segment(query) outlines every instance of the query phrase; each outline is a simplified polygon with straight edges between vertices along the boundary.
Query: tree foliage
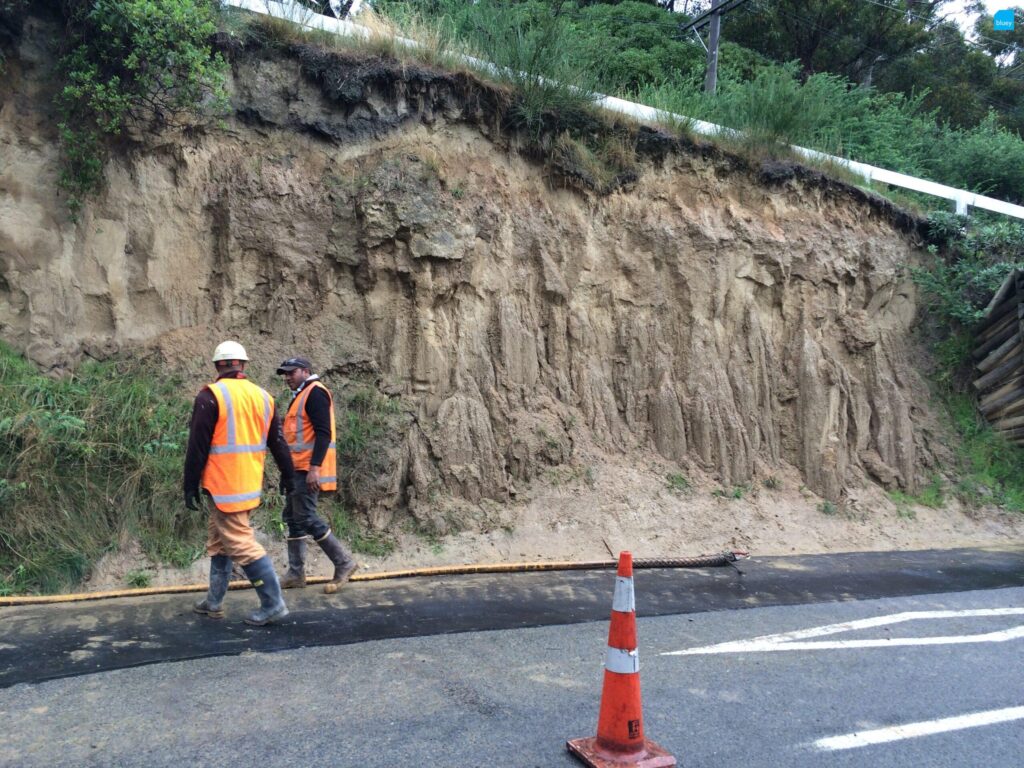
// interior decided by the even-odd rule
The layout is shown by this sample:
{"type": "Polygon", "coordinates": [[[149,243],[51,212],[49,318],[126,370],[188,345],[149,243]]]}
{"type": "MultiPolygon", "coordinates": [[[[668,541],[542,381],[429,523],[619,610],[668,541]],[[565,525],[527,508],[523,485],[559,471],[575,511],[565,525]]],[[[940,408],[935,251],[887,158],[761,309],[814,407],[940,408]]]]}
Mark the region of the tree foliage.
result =
{"type": "Polygon", "coordinates": [[[869,84],[878,71],[897,65],[902,58],[918,49],[928,40],[930,27],[937,17],[938,10],[945,0],[873,0],[867,3],[860,0],[776,0],[758,6],[750,12],[730,14],[722,33],[728,38],[778,61],[798,60],[803,78],[818,72],[830,72],[842,75],[855,82],[869,84]]]}
{"type": "Polygon", "coordinates": [[[69,207],[74,215],[80,207],[84,198],[101,185],[107,138],[124,136],[132,128],[155,131],[177,124],[181,117],[218,109],[223,103],[226,65],[220,54],[213,51],[210,42],[216,30],[213,0],[64,0],[63,7],[67,23],[66,52],[60,63],[65,83],[57,101],[62,119],[59,128],[65,155],[65,168],[60,182],[69,195],[69,207]]]}

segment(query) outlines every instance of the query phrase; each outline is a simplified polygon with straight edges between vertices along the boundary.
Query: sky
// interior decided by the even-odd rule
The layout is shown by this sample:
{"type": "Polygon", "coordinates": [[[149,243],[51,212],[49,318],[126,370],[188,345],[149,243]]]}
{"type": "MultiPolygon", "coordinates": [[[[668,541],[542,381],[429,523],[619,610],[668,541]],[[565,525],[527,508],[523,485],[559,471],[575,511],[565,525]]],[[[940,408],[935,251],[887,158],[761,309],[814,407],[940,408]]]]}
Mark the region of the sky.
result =
{"type": "MultiPolygon", "coordinates": [[[[969,4],[962,0],[955,0],[946,5],[941,12],[954,14],[957,19],[959,25],[963,31],[968,32],[973,28],[973,24],[975,17],[964,12],[964,7],[969,4]]],[[[989,13],[1023,4],[1020,0],[985,0],[984,5],[989,13]]]]}

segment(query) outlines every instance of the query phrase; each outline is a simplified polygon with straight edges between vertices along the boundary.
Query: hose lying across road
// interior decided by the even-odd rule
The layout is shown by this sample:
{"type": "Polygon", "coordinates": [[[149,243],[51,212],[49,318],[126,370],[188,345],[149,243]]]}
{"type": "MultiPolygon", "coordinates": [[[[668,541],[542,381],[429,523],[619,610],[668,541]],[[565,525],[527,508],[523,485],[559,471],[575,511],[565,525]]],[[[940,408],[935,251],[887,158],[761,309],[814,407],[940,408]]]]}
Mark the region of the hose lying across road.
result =
{"type": "MultiPolygon", "coordinates": [[[[352,581],[373,581],[404,578],[496,573],[518,573],[551,571],[615,569],[619,563],[616,559],[595,561],[566,561],[522,563],[471,564],[357,574],[352,577],[352,581]]],[[[193,584],[59,595],[40,596],[36,595],[0,597],[0,606],[10,606],[64,603],[127,597],[133,597],[206,591],[208,584],[193,584]]],[[[650,558],[633,560],[633,569],[658,568],[695,568],[716,567],[730,565],[748,556],[746,552],[732,551],[715,555],[681,558],[650,558]]],[[[307,586],[328,582],[330,577],[311,577],[306,580],[307,586]]],[[[248,581],[235,581],[230,584],[230,589],[242,589],[252,587],[248,581]]]]}

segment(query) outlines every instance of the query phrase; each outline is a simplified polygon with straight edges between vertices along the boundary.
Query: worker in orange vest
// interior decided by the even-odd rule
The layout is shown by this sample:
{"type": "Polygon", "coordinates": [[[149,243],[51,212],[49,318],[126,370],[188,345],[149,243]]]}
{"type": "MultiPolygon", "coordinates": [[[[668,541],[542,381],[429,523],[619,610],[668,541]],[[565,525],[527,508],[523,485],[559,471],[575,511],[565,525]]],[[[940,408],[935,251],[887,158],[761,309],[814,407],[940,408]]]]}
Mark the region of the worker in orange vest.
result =
{"type": "Polygon", "coordinates": [[[288,570],[282,581],[282,588],[304,587],[306,582],[304,570],[308,537],[312,537],[334,565],[333,576],[323,590],[330,595],[347,582],[358,566],[351,553],[334,534],[317,512],[319,493],[337,490],[336,429],[332,395],[312,369],[312,363],[305,357],[293,357],[283,362],[277,369],[293,392],[284,422],[284,435],[289,447],[296,474],[294,489],[288,496],[282,516],[287,526],[288,570]]]}
{"type": "Polygon", "coordinates": [[[217,371],[217,380],[200,391],[194,401],[184,472],[185,507],[197,511],[203,493],[209,510],[207,552],[211,557],[209,589],[206,597],[194,605],[194,611],[212,618],[224,617],[223,603],[228,587],[233,561],[239,565],[256,590],[261,608],[244,620],[248,624],[263,626],[285,617],[288,613],[271,559],[256,539],[250,523],[250,514],[261,502],[265,456],[268,447],[281,473],[283,486],[290,488],[294,481],[294,468],[273,399],[269,393],[246,378],[244,370],[249,359],[243,346],[236,341],[225,341],[216,348],[212,359],[217,371]]]}

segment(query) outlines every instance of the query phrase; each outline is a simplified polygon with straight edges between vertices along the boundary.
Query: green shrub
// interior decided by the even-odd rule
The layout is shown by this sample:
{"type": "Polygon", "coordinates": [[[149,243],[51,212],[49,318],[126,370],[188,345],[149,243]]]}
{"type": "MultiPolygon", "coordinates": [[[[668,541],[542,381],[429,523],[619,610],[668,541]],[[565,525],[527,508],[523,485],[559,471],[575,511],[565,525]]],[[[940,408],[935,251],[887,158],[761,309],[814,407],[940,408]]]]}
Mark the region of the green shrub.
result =
{"type": "Polygon", "coordinates": [[[712,491],[712,496],[725,499],[741,500],[751,489],[749,485],[737,485],[728,490],[723,488],[712,491]]]}
{"type": "Polygon", "coordinates": [[[69,209],[74,217],[88,195],[96,191],[102,182],[107,138],[125,135],[128,129],[158,130],[178,124],[182,116],[221,110],[227,102],[224,89],[226,65],[221,55],[212,50],[210,41],[216,30],[214,0],[66,0],[64,6],[67,22],[66,52],[59,64],[65,83],[57,98],[60,117],[59,130],[64,153],[64,167],[60,182],[68,197],[69,209]]]}
{"type": "Polygon", "coordinates": [[[948,184],[1016,203],[1024,202],[1024,142],[1019,135],[1000,127],[996,113],[991,111],[979,126],[968,130],[946,130],[941,136],[941,140],[936,148],[933,175],[948,184]]]}
{"type": "Polygon", "coordinates": [[[779,144],[811,144],[828,145],[829,141],[813,142],[817,135],[828,132],[823,130],[833,110],[833,103],[842,99],[846,89],[840,79],[830,75],[815,75],[801,84],[795,65],[762,69],[751,81],[724,83],[715,104],[715,115],[725,126],[744,131],[746,140],[757,146],[767,147],[779,144]]]}
{"type": "Polygon", "coordinates": [[[952,391],[944,391],[940,395],[960,440],[957,450],[960,467],[960,480],[955,490],[961,500],[969,504],[994,503],[1010,511],[1024,512],[1024,448],[1011,444],[989,426],[979,414],[973,396],[952,391]]]}
{"type": "Polygon", "coordinates": [[[916,513],[913,508],[913,504],[917,503],[914,497],[898,490],[890,491],[888,495],[896,508],[897,515],[902,518],[909,519],[916,519],[916,513]]]}
{"type": "Polygon", "coordinates": [[[125,578],[126,582],[130,587],[137,588],[148,588],[152,582],[152,574],[144,570],[132,570],[127,573],[125,578]]]}
{"type": "Polygon", "coordinates": [[[969,326],[979,320],[986,304],[1010,272],[1024,267],[1024,225],[1002,219],[989,221],[980,218],[968,219],[945,213],[933,213],[929,218],[929,230],[933,244],[929,249],[934,259],[927,266],[912,270],[913,279],[922,289],[927,307],[944,321],[951,321],[962,326],[969,326]]]}

